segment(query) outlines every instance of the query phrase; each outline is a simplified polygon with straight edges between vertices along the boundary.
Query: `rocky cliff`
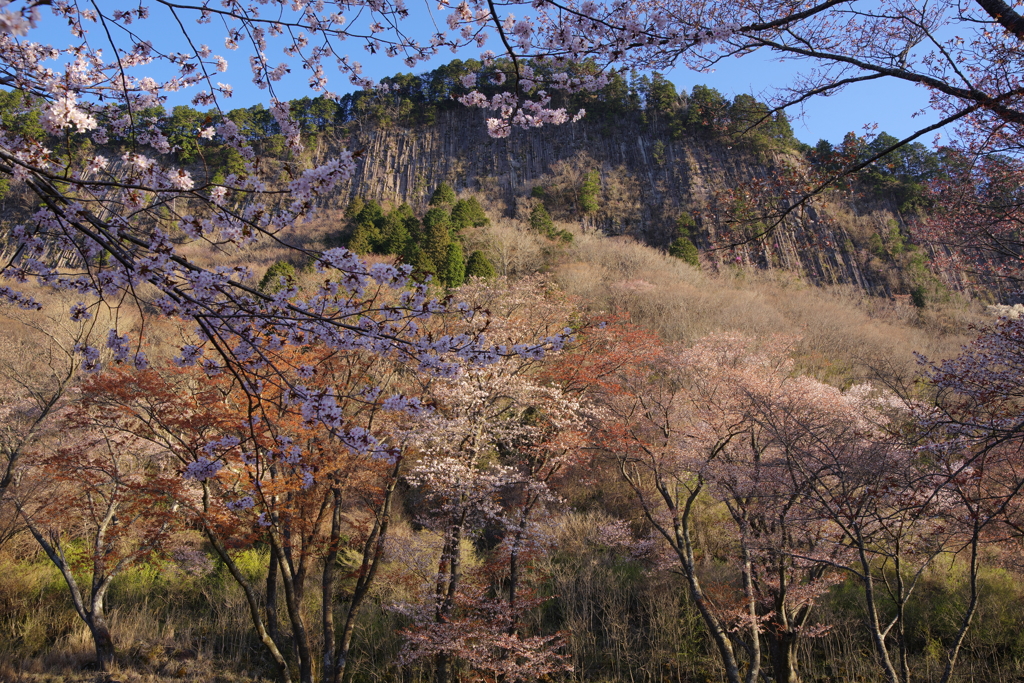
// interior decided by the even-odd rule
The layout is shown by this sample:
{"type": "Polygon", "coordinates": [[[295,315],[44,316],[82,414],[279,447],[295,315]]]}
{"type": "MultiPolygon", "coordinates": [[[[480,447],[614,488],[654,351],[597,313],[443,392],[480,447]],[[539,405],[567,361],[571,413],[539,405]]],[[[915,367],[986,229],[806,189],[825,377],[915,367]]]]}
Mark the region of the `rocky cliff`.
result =
{"type": "Polygon", "coordinates": [[[796,271],[814,282],[825,284],[851,283],[873,294],[887,296],[905,294],[914,286],[888,242],[906,237],[906,224],[884,201],[853,201],[833,195],[794,213],[769,238],[732,249],[715,249],[721,228],[709,210],[720,192],[765,180],[784,165],[805,163],[792,153],[751,151],[727,141],[691,136],[674,139],[663,126],[638,116],[629,121],[583,120],[575,124],[516,131],[507,139],[488,138],[484,112],[473,110],[442,111],[433,125],[414,128],[364,128],[349,141],[350,148],[363,150],[359,170],[347,190],[366,198],[422,205],[440,182],[447,181],[457,190],[475,191],[493,200],[509,216],[515,216],[536,186],[572,191],[589,170],[600,174],[600,210],[588,216],[563,212],[562,220],[584,222],[609,234],[629,234],[661,248],[674,239],[677,216],[686,211],[697,217],[698,233],[693,236],[705,260],[714,267],[732,263],[796,271]]]}

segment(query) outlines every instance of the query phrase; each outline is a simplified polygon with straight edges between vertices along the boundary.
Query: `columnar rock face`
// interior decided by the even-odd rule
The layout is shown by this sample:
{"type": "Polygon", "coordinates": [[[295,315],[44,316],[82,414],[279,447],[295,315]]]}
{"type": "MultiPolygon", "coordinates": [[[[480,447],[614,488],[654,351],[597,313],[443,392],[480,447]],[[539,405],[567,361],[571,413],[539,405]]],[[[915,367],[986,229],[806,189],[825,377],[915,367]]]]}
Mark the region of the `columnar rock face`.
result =
{"type": "Polygon", "coordinates": [[[473,110],[442,111],[435,124],[409,129],[397,127],[364,130],[350,141],[351,148],[363,150],[361,167],[348,190],[365,197],[423,205],[439,182],[447,181],[457,190],[475,190],[504,205],[509,214],[514,214],[518,199],[528,196],[532,187],[563,176],[598,171],[601,179],[602,208],[591,216],[575,218],[611,234],[630,234],[652,245],[666,247],[674,236],[676,218],[685,211],[698,217],[699,234],[693,236],[706,258],[717,264],[737,263],[792,270],[822,284],[848,283],[880,295],[895,295],[900,286],[883,276],[867,247],[870,234],[885,234],[899,218],[878,205],[868,209],[833,199],[795,212],[769,238],[729,250],[707,250],[716,240],[719,227],[707,214],[716,193],[764,179],[785,161],[781,156],[767,159],[716,140],[688,136],[675,140],[656,122],[613,122],[596,118],[566,125],[514,131],[508,139],[488,138],[484,112],[473,110]]]}

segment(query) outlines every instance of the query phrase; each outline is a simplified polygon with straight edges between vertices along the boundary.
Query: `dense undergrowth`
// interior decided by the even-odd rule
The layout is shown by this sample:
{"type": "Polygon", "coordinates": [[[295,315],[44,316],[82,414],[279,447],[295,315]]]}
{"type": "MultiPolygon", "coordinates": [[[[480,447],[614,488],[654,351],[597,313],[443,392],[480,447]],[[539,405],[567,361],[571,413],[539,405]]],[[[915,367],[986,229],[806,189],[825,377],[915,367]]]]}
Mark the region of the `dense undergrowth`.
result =
{"type": "MultiPolygon", "coordinates": [[[[696,613],[677,575],[632,558],[620,548],[602,542],[602,527],[612,519],[591,500],[583,510],[562,515],[551,522],[559,548],[542,562],[547,578],[542,590],[552,598],[532,617],[534,628],[564,632],[574,671],[562,680],[603,682],[636,681],[718,681],[721,674],[696,613]]],[[[243,596],[222,565],[213,562],[201,572],[189,573],[171,560],[150,563],[126,572],[113,585],[111,623],[119,641],[119,664],[107,681],[205,681],[228,683],[271,680],[272,664],[262,655],[247,618],[243,596]]],[[[58,683],[96,680],[97,674],[89,671],[94,654],[88,632],[73,614],[61,576],[42,558],[7,559],[0,581],[0,680],[58,683]]],[[[1024,593],[1016,573],[991,569],[982,577],[982,601],[977,624],[965,646],[962,680],[985,681],[1010,680],[1021,674],[1024,640],[1018,625],[1024,617],[1024,593]]],[[[828,633],[808,641],[802,654],[804,680],[819,682],[880,680],[862,626],[863,608],[855,587],[847,584],[836,586],[817,608],[817,618],[832,625],[828,633]]],[[[926,579],[921,597],[907,621],[915,680],[934,681],[942,673],[944,644],[956,634],[956,605],[963,597],[956,564],[937,567],[926,579]]],[[[430,681],[433,673],[428,665],[401,667],[395,663],[402,644],[400,630],[409,624],[388,607],[398,596],[385,578],[359,622],[353,682],[430,681]]],[[[243,552],[239,563],[256,578],[266,563],[266,550],[243,552]]],[[[306,607],[312,615],[319,606],[314,597],[306,607]]]]}

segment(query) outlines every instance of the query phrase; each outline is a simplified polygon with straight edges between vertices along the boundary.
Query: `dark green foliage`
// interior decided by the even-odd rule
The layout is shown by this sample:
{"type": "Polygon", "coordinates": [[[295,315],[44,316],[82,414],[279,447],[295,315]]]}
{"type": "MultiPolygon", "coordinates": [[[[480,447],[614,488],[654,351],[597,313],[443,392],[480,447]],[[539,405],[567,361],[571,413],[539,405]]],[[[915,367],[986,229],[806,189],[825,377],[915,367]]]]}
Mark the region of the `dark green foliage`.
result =
{"type": "Polygon", "coordinates": [[[679,105],[679,96],[674,85],[657,72],[653,72],[650,83],[646,106],[647,110],[663,116],[669,116],[673,114],[679,105]]]}
{"type": "Polygon", "coordinates": [[[377,202],[372,200],[365,202],[361,210],[356,215],[354,220],[358,223],[370,223],[379,228],[383,225],[384,215],[383,207],[377,202]]]}
{"type": "Polygon", "coordinates": [[[795,142],[789,120],[783,112],[772,112],[768,106],[749,95],[742,94],[736,96],[730,106],[728,114],[729,118],[728,131],[737,141],[745,142],[759,151],[776,146],[790,146],[795,142]]]}
{"type": "Polygon", "coordinates": [[[560,241],[564,243],[570,243],[574,240],[572,233],[566,230],[556,230],[555,226],[549,212],[543,203],[538,203],[531,211],[529,222],[532,229],[542,234],[550,239],[560,241]]]}
{"type": "Polygon", "coordinates": [[[698,250],[690,238],[681,236],[672,242],[669,248],[669,254],[684,261],[695,268],[700,268],[699,257],[698,250]]]}
{"type": "Polygon", "coordinates": [[[351,251],[359,255],[366,255],[372,253],[377,253],[382,241],[382,237],[380,231],[373,222],[358,222],[354,231],[347,245],[351,251]]]}
{"type": "Polygon", "coordinates": [[[532,229],[548,237],[553,237],[555,233],[554,224],[550,214],[543,203],[538,203],[531,211],[529,222],[532,229]]]}
{"type": "Polygon", "coordinates": [[[454,240],[449,243],[445,261],[437,268],[437,277],[440,283],[449,288],[457,287],[464,283],[466,278],[466,267],[462,245],[458,240],[454,240]]]}
{"type": "Polygon", "coordinates": [[[478,250],[472,253],[467,261],[465,274],[467,279],[472,277],[476,277],[486,279],[492,279],[497,277],[497,272],[493,265],[487,257],[482,251],[478,250]]]}
{"type": "MultiPolygon", "coordinates": [[[[882,156],[856,174],[860,188],[868,190],[880,198],[893,201],[901,213],[916,214],[931,208],[932,202],[928,192],[928,186],[931,181],[943,178],[943,152],[933,152],[920,143],[910,143],[882,156]]],[[[827,171],[836,172],[848,166],[865,161],[879,154],[899,142],[897,138],[884,132],[869,140],[851,133],[846,135],[841,145],[835,147],[826,140],[820,140],[809,156],[812,162],[827,171]]]]}
{"type": "Polygon", "coordinates": [[[418,277],[428,273],[432,274],[436,271],[436,267],[433,261],[422,246],[417,243],[411,243],[406,254],[403,255],[403,261],[414,267],[414,274],[418,277]]]}
{"type": "Polygon", "coordinates": [[[451,219],[454,229],[457,231],[470,227],[482,227],[490,224],[490,222],[483,209],[476,197],[474,197],[456,202],[451,212],[451,219]]]}
{"type": "Polygon", "coordinates": [[[44,131],[39,122],[41,111],[37,100],[30,95],[16,90],[10,91],[0,91],[0,116],[4,129],[22,137],[39,141],[44,135],[44,131]]]}
{"type": "Polygon", "coordinates": [[[385,232],[385,217],[382,207],[375,201],[371,200],[367,202],[355,196],[350,201],[346,211],[346,215],[355,214],[352,220],[354,227],[352,233],[348,239],[347,247],[356,254],[363,255],[374,253],[390,253],[384,250],[386,241],[388,236],[385,232]]]}
{"type": "Polygon", "coordinates": [[[171,116],[164,121],[163,131],[175,151],[178,161],[184,164],[190,163],[200,158],[200,145],[199,130],[203,126],[206,117],[201,113],[187,106],[176,106],[172,109],[171,116]]]}
{"type": "Polygon", "coordinates": [[[419,223],[413,214],[412,210],[406,203],[391,212],[384,218],[381,230],[381,236],[380,253],[401,255],[407,252],[410,242],[419,238],[419,223]]]}
{"type": "Polygon", "coordinates": [[[698,251],[692,239],[696,234],[697,225],[692,215],[687,212],[683,212],[676,221],[676,237],[670,245],[668,252],[671,256],[681,259],[695,268],[700,268],[698,251]]]}
{"type": "Polygon", "coordinates": [[[381,231],[380,248],[380,253],[387,254],[400,254],[404,252],[411,239],[405,218],[397,213],[397,211],[392,211],[385,217],[381,231]]]}
{"type": "Polygon", "coordinates": [[[241,134],[250,140],[254,141],[268,138],[273,135],[280,134],[280,128],[270,112],[261,104],[257,104],[248,108],[231,110],[227,113],[227,117],[237,125],[241,134]]]}
{"type": "Polygon", "coordinates": [[[296,281],[296,271],[292,264],[284,261],[278,261],[269,267],[259,284],[258,288],[262,291],[269,294],[274,294],[286,287],[294,285],[296,281]],[[283,276],[285,283],[280,282],[283,276]]]}
{"type": "MultiPolygon", "coordinates": [[[[381,83],[390,85],[390,91],[359,91],[345,95],[336,101],[323,98],[302,97],[289,102],[291,111],[304,136],[312,137],[324,132],[343,131],[352,122],[382,126],[426,124],[433,123],[439,111],[462,108],[455,99],[469,91],[461,82],[464,75],[477,74],[477,90],[490,97],[501,89],[491,81],[497,71],[511,75],[512,65],[501,58],[487,66],[476,60],[456,60],[419,75],[401,73],[381,79],[381,83]]],[[[675,139],[687,132],[723,133],[729,125],[730,102],[714,89],[697,85],[691,94],[677,92],[673,84],[656,71],[650,76],[633,73],[628,80],[621,72],[609,72],[607,85],[601,91],[573,93],[554,91],[552,105],[574,111],[584,107],[589,113],[588,120],[617,120],[630,115],[665,125],[675,139]]],[[[279,126],[265,106],[259,105],[231,110],[226,114],[261,155],[283,157],[288,154],[279,126]]],[[[175,136],[171,143],[179,147],[182,160],[194,161],[200,145],[194,134],[209,116],[186,107],[176,108],[171,116],[163,119],[161,125],[172,129],[175,136]]],[[[563,72],[572,77],[599,76],[602,71],[594,61],[571,64],[548,61],[532,61],[531,66],[542,79],[563,72]]],[[[792,137],[785,115],[778,114],[764,125],[764,136],[781,141],[792,137]]],[[[216,174],[240,173],[237,168],[226,168],[226,159],[208,159],[216,174]]],[[[454,193],[443,192],[432,205],[453,205],[456,200],[454,193]]],[[[24,118],[26,123],[38,126],[37,116],[24,118]]],[[[437,191],[451,187],[446,182],[437,191]]],[[[0,114],[5,105],[0,101],[0,114]]]]}
{"type": "Polygon", "coordinates": [[[696,222],[691,214],[687,212],[682,212],[677,220],[676,225],[677,236],[692,238],[695,234],[697,227],[696,222]]]}
{"type": "Polygon", "coordinates": [[[686,120],[686,127],[692,131],[706,133],[718,131],[724,128],[728,112],[728,102],[717,89],[701,85],[696,85],[689,96],[686,120]]]}
{"type": "Polygon", "coordinates": [[[600,116],[604,118],[613,120],[631,111],[639,110],[639,98],[625,77],[619,72],[608,73],[609,83],[602,90],[592,94],[589,99],[579,102],[579,106],[586,108],[588,114],[588,118],[600,116]]]}
{"type": "Polygon", "coordinates": [[[353,196],[350,200],[345,211],[345,216],[350,219],[355,219],[358,214],[363,210],[365,203],[361,196],[353,196]]]}
{"type": "Polygon", "coordinates": [[[456,195],[452,187],[446,182],[442,182],[437,188],[429,200],[429,205],[434,207],[450,205],[456,203],[456,195]]]}
{"type": "Polygon", "coordinates": [[[598,196],[600,189],[600,174],[596,171],[590,171],[586,175],[580,189],[579,200],[579,207],[581,212],[585,214],[593,214],[599,209],[598,196]]]}
{"type": "Polygon", "coordinates": [[[927,302],[926,299],[926,291],[924,286],[919,285],[912,288],[910,292],[911,300],[914,306],[920,309],[925,308],[927,302]]]}
{"type": "Polygon", "coordinates": [[[435,207],[427,212],[423,220],[423,232],[422,247],[426,255],[436,267],[440,269],[448,258],[449,246],[451,242],[451,222],[449,214],[443,208],[435,207]]]}
{"type": "Polygon", "coordinates": [[[338,106],[333,100],[322,97],[309,98],[309,96],[289,101],[290,110],[292,117],[299,125],[303,135],[310,136],[333,129],[337,121],[339,110],[338,106]]]}
{"type": "Polygon", "coordinates": [[[664,142],[660,139],[655,141],[652,147],[652,157],[654,162],[659,166],[663,166],[665,163],[665,152],[666,148],[664,142]]]}
{"type": "MultiPolygon", "coordinates": [[[[869,184],[876,193],[893,199],[902,213],[916,213],[929,208],[931,204],[927,191],[927,183],[941,176],[941,159],[939,154],[930,151],[922,143],[913,143],[901,147],[887,154],[860,173],[861,178],[869,184]]],[[[897,143],[898,139],[883,132],[863,148],[863,155],[874,155],[897,143]]]]}
{"type": "Polygon", "coordinates": [[[245,161],[239,152],[233,148],[222,144],[209,158],[211,170],[215,173],[214,182],[220,184],[229,175],[243,176],[245,172],[245,161]]]}

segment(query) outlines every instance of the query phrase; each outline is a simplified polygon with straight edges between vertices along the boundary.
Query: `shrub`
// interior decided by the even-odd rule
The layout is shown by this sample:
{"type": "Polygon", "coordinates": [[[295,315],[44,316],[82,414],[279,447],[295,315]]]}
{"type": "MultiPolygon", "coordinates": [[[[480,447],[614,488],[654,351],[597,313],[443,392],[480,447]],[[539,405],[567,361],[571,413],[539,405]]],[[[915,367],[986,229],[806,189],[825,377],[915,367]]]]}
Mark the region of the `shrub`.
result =
{"type": "Polygon", "coordinates": [[[296,281],[296,274],[295,269],[292,264],[284,261],[278,261],[269,267],[259,284],[259,289],[264,292],[270,294],[274,294],[287,287],[294,285],[296,281]],[[284,282],[280,281],[283,276],[284,282]]]}
{"type": "Polygon", "coordinates": [[[466,278],[475,277],[486,279],[492,279],[497,277],[497,273],[493,265],[483,251],[477,250],[472,252],[466,265],[466,278]]]}
{"type": "Polygon", "coordinates": [[[669,248],[669,254],[682,260],[692,266],[696,268],[700,267],[698,250],[690,238],[685,236],[681,236],[672,242],[669,248]]]}

